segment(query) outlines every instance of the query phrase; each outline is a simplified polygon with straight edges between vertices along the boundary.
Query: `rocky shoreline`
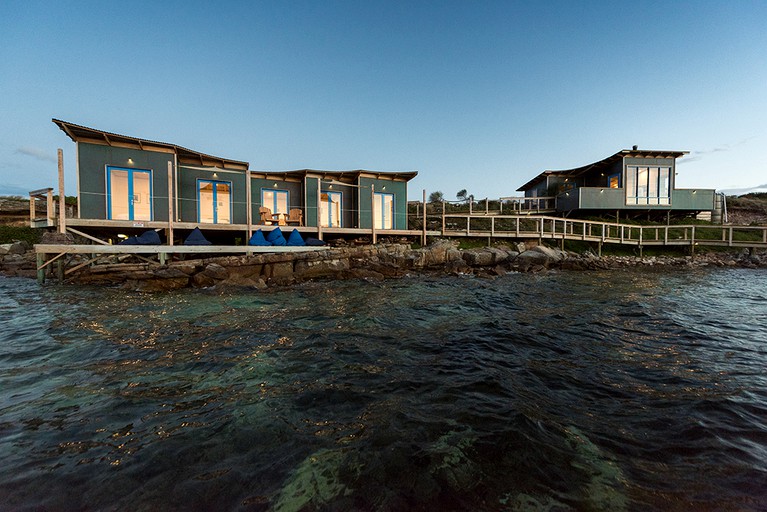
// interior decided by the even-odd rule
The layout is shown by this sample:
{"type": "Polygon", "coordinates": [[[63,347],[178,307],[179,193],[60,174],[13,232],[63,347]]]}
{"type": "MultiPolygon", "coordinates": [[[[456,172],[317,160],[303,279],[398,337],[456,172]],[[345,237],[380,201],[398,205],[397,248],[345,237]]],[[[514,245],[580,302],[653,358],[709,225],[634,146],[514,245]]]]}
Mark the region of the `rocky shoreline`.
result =
{"type": "MultiPolygon", "coordinates": [[[[767,253],[756,254],[746,250],[736,253],[712,253],[683,257],[662,256],[641,258],[632,256],[597,256],[590,252],[580,254],[540,245],[519,243],[512,245],[460,250],[456,241],[440,240],[424,248],[412,249],[407,244],[385,244],[328,248],[323,251],[291,253],[266,253],[248,256],[230,256],[172,261],[164,265],[148,263],[127,263],[131,255],[106,256],[93,265],[80,270],[66,281],[71,283],[121,287],[138,291],[164,291],[187,287],[208,288],[244,287],[254,289],[282,286],[318,279],[356,279],[379,280],[402,277],[414,273],[469,275],[492,278],[511,272],[541,272],[555,269],[575,271],[603,270],[636,267],[696,267],[713,266],[724,267],[767,268],[767,253]]],[[[24,241],[0,245],[0,275],[36,278],[36,254],[24,241]]],[[[79,263],[75,258],[70,265],[79,263]]]]}

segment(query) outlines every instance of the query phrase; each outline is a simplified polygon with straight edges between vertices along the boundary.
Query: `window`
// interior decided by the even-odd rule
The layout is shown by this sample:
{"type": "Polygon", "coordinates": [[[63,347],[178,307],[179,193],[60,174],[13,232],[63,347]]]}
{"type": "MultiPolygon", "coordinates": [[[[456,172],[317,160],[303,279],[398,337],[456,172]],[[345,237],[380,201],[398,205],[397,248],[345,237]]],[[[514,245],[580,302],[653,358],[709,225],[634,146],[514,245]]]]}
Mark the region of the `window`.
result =
{"type": "Polygon", "coordinates": [[[328,192],[321,192],[321,202],[320,206],[321,224],[322,227],[341,227],[341,216],[342,196],[341,192],[328,192]]]}
{"type": "Polygon", "coordinates": [[[198,222],[202,223],[225,224],[231,223],[231,182],[207,180],[197,180],[198,186],[198,222]]]}
{"type": "Polygon", "coordinates": [[[374,212],[373,210],[374,225],[375,229],[393,229],[394,227],[393,219],[394,215],[394,194],[378,193],[374,193],[374,212]]]}
{"type": "Polygon", "coordinates": [[[107,218],[117,220],[152,220],[151,170],[129,169],[107,166],[107,218]]]}
{"type": "Polygon", "coordinates": [[[670,167],[650,167],[628,166],[626,170],[626,205],[670,205],[670,167]]]}
{"type": "Polygon", "coordinates": [[[609,188],[620,188],[620,174],[615,174],[608,177],[608,182],[609,188]]]}
{"type": "Polygon", "coordinates": [[[273,214],[289,214],[289,193],[287,190],[267,189],[262,189],[262,206],[269,208],[273,214]]]}

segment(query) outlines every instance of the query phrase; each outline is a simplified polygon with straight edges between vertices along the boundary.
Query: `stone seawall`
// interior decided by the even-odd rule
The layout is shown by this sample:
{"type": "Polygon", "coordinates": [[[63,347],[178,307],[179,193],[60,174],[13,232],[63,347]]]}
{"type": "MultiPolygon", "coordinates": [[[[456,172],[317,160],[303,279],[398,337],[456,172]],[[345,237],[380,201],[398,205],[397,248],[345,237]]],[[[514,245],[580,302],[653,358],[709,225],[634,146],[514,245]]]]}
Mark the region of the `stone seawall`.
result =
{"type": "MultiPolygon", "coordinates": [[[[165,265],[146,263],[125,263],[132,257],[128,255],[106,256],[94,265],[78,270],[68,281],[75,283],[114,286],[140,291],[161,291],[187,287],[208,288],[245,287],[255,289],[286,285],[316,279],[361,279],[378,280],[400,277],[410,273],[467,274],[489,277],[504,275],[508,272],[537,272],[551,269],[574,270],[593,270],[645,266],[672,267],[711,266],[767,267],[767,254],[752,254],[747,251],[737,253],[711,253],[690,257],[655,257],[645,258],[621,256],[598,257],[592,253],[578,254],[545,246],[532,246],[521,243],[511,246],[498,246],[464,250],[459,250],[455,241],[441,240],[424,248],[412,249],[407,245],[391,244],[330,248],[323,251],[262,254],[247,256],[231,256],[173,261],[165,265]]],[[[11,247],[0,246],[0,272],[6,275],[36,277],[35,254],[21,243],[11,247]]],[[[69,266],[77,265],[78,259],[73,259],[69,266]]]]}

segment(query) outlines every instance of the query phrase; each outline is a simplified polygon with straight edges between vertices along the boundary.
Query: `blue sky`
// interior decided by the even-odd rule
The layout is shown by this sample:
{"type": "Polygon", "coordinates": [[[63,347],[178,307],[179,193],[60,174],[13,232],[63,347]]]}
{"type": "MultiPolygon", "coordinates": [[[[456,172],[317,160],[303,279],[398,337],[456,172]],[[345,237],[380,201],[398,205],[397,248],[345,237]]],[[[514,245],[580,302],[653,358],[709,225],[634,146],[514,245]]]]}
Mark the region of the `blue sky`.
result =
{"type": "Polygon", "coordinates": [[[248,161],[252,170],[329,169],[418,170],[410,189],[411,199],[438,189],[451,199],[464,187],[478,198],[514,195],[518,187],[543,170],[579,167],[631,147],[691,151],[678,168],[677,186],[725,189],[757,186],[767,182],[767,1],[449,2],[101,2],[43,2],[6,0],[0,4],[0,194],[26,194],[29,190],[57,185],[56,148],[64,148],[68,193],[75,194],[75,146],[51,121],[53,117],[116,133],[172,143],[217,156],[248,161]]]}

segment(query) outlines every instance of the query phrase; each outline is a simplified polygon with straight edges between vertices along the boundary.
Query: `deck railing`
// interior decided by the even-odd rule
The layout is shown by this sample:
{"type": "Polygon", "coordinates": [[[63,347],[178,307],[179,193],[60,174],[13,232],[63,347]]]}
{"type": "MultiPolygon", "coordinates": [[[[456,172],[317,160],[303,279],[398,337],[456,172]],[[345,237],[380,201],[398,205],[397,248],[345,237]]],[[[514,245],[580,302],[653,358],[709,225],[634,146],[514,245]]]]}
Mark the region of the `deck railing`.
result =
{"type": "Polygon", "coordinates": [[[459,214],[443,214],[441,218],[442,225],[440,231],[443,236],[506,237],[515,238],[531,238],[561,240],[576,240],[607,243],[616,243],[642,246],[657,245],[680,245],[691,246],[698,245],[740,247],[767,247],[767,226],[699,225],[667,225],[647,226],[583,220],[576,220],[545,216],[521,216],[503,215],[483,216],[459,214]]]}

